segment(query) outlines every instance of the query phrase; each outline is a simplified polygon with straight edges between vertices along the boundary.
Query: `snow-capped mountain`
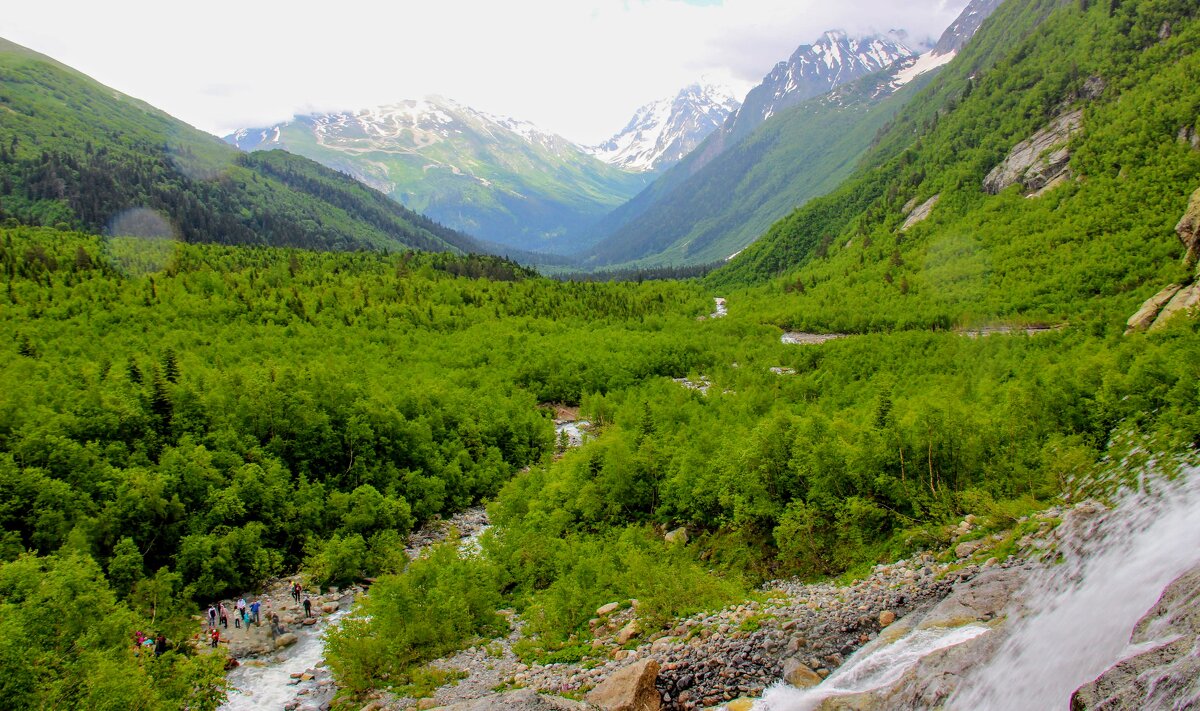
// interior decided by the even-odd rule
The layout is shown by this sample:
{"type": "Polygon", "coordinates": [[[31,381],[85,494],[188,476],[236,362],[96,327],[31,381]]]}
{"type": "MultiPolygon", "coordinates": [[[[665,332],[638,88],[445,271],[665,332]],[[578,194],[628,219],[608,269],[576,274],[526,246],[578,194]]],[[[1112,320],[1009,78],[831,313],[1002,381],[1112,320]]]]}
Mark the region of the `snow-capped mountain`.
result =
{"type": "Polygon", "coordinates": [[[727,137],[726,144],[747,135],[761,123],[780,111],[814,97],[825,94],[837,87],[886,68],[900,60],[914,56],[915,52],[903,44],[900,37],[879,35],[855,38],[840,30],[827,31],[813,44],[800,46],[787,61],[779,62],[746,97],[741,107],[722,130],[727,137]]]}
{"type": "Polygon", "coordinates": [[[226,141],[247,151],[281,148],[348,173],[405,205],[446,225],[479,237],[523,249],[566,251],[577,247],[569,236],[645,187],[646,178],[600,161],[569,140],[524,121],[486,113],[441,97],[427,97],[359,111],[302,115],[268,128],[241,129],[225,137],[226,141]]]}
{"type": "Polygon", "coordinates": [[[638,109],[634,116],[624,128],[603,144],[587,148],[588,152],[606,162],[627,170],[643,172],[661,170],[675,164],[694,149],[711,133],[724,124],[730,115],[738,109],[740,103],[728,88],[710,84],[696,83],[684,88],[675,96],[650,103],[638,109]]]}

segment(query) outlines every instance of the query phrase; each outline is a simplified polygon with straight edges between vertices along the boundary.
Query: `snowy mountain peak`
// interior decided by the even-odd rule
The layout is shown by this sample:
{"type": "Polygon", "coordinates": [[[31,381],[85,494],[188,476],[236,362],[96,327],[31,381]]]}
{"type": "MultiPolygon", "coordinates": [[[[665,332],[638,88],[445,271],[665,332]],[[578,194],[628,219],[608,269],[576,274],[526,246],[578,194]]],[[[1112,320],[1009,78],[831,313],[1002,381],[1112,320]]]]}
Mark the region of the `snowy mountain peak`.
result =
{"type": "Polygon", "coordinates": [[[901,60],[913,57],[916,53],[903,43],[904,33],[895,31],[885,35],[854,37],[841,29],[832,29],[823,33],[814,43],[800,46],[787,61],[779,62],[764,78],[761,84],[748,94],[742,106],[723,129],[726,139],[738,140],[779,111],[828,92],[839,86],[884,69],[901,60]]]}
{"type": "Polygon", "coordinates": [[[603,144],[586,148],[588,152],[606,162],[630,171],[644,172],[663,169],[679,161],[716,129],[720,127],[739,106],[739,102],[728,88],[708,82],[697,82],[682,89],[673,97],[664,99],[642,106],[624,128],[603,144]]]}

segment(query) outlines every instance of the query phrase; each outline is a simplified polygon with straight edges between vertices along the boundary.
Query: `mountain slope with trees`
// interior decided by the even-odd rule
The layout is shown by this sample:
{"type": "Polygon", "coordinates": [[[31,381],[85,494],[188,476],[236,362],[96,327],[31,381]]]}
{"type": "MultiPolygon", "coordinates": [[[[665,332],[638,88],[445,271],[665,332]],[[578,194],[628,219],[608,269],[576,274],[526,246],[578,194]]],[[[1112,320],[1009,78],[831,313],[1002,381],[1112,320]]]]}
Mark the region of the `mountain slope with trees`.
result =
{"type": "Polygon", "coordinates": [[[31,225],[61,225],[65,228],[154,234],[193,242],[286,245],[323,249],[403,249],[485,251],[480,243],[395,204],[352,179],[305,159],[281,153],[250,157],[144,103],[103,86],[73,69],[10,42],[0,40],[0,218],[31,225]]]}

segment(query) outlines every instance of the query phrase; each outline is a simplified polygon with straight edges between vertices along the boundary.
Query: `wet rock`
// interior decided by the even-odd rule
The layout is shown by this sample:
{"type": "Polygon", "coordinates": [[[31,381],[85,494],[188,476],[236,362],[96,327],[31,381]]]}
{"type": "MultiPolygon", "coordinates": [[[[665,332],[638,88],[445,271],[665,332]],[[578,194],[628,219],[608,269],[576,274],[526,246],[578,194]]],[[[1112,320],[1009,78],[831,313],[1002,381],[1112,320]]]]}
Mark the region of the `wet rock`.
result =
{"type": "Polygon", "coordinates": [[[1148,644],[1160,639],[1166,641],[1116,664],[1095,680],[1079,688],[1072,696],[1071,711],[1085,711],[1093,709],[1163,709],[1194,708],[1200,705],[1200,584],[1200,565],[1178,578],[1165,589],[1156,604],[1135,626],[1131,639],[1132,644],[1148,644]]]}
{"type": "Polygon", "coordinates": [[[654,659],[646,659],[630,665],[612,674],[587,694],[587,701],[607,711],[658,711],[661,706],[661,697],[655,686],[659,671],[659,662],[654,659]]]}
{"type": "Polygon", "coordinates": [[[279,649],[295,644],[298,640],[297,634],[289,632],[279,636],[275,641],[275,648],[279,649]]]}
{"type": "Polygon", "coordinates": [[[799,688],[808,688],[816,685],[821,682],[822,678],[808,666],[796,658],[792,658],[785,661],[783,665],[783,677],[786,682],[792,686],[799,688]]]}

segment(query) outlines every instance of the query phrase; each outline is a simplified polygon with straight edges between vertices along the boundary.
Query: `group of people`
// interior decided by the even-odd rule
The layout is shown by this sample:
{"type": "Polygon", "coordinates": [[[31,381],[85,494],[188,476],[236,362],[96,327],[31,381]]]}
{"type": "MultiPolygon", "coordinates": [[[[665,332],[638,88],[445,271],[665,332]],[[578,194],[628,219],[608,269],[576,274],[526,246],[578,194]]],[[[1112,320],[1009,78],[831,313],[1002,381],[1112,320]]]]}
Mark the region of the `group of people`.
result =
{"type": "MultiPolygon", "coordinates": [[[[269,598],[257,599],[249,602],[243,597],[234,602],[233,618],[235,628],[248,627],[252,624],[259,626],[263,617],[271,621],[272,633],[279,629],[278,616],[272,609],[272,603],[269,598]]],[[[220,642],[220,626],[228,630],[230,611],[222,601],[209,606],[207,610],[208,632],[211,646],[216,649],[220,642]]],[[[296,603],[303,606],[305,618],[312,616],[312,602],[298,581],[291,585],[291,594],[296,603]]]]}
{"type": "Polygon", "coordinates": [[[160,656],[167,651],[168,644],[165,635],[160,632],[157,636],[152,637],[137,629],[133,634],[135,651],[139,653],[143,651],[148,651],[152,649],[155,656],[160,656]]]}

